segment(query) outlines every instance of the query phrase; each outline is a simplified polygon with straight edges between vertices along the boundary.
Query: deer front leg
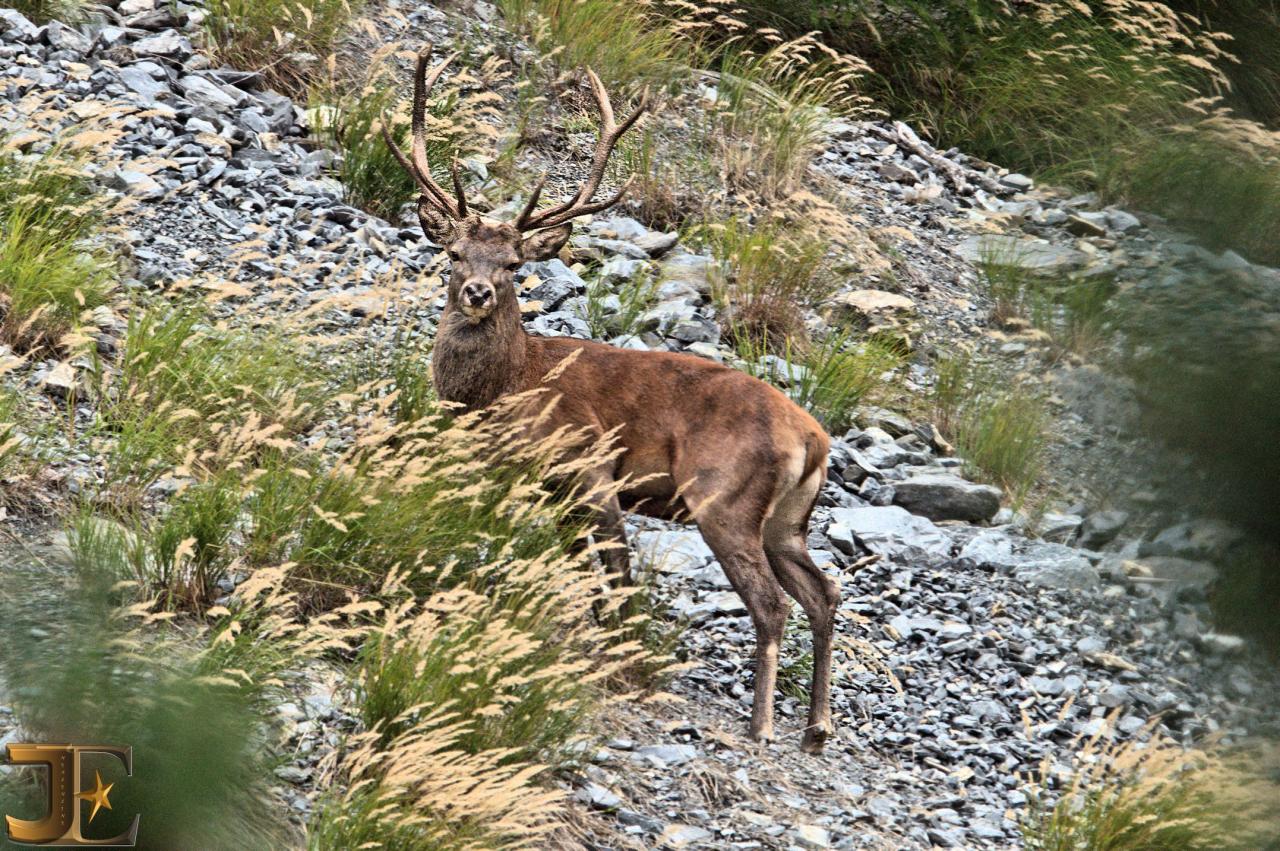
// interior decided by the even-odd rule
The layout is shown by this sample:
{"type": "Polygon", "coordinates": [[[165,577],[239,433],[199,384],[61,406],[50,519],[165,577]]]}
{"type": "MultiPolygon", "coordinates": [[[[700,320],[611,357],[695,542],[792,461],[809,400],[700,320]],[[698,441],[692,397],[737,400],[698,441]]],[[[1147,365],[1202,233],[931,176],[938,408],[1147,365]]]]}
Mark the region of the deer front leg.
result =
{"type": "MultiPolygon", "coordinates": [[[[623,588],[631,582],[630,557],[627,541],[623,511],[611,477],[600,473],[583,482],[583,503],[588,513],[593,537],[597,543],[606,545],[600,550],[600,557],[611,585],[615,588],[623,588]]],[[[632,607],[630,597],[624,603],[620,614],[624,619],[630,616],[632,607]]]]}

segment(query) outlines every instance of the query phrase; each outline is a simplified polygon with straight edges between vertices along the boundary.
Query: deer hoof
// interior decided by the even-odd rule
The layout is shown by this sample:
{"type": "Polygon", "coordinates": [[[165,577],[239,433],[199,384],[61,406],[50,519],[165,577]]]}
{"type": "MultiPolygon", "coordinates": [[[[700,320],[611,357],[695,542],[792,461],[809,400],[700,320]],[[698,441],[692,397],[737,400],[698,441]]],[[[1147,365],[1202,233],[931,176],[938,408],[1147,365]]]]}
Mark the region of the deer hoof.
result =
{"type": "Polygon", "coordinates": [[[801,744],[801,750],[806,753],[816,755],[822,753],[830,732],[828,728],[824,726],[817,726],[806,729],[803,736],[801,744]]]}
{"type": "Polygon", "coordinates": [[[774,733],[772,725],[765,725],[758,729],[752,729],[750,733],[750,738],[755,741],[764,744],[771,744],[775,739],[774,733]]]}

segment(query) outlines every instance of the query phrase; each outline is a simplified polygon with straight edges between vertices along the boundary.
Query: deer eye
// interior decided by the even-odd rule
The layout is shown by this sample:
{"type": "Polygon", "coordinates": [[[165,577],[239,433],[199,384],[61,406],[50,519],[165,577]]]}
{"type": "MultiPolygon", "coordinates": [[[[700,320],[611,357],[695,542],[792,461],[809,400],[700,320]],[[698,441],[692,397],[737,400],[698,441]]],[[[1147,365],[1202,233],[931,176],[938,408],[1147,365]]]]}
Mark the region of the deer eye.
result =
{"type": "Polygon", "coordinates": [[[523,264],[518,261],[506,265],[506,270],[512,272],[518,271],[523,264]]]}
{"type": "Polygon", "coordinates": [[[461,259],[460,254],[456,251],[451,249],[447,251],[447,255],[451,261],[457,261],[461,259]]]}

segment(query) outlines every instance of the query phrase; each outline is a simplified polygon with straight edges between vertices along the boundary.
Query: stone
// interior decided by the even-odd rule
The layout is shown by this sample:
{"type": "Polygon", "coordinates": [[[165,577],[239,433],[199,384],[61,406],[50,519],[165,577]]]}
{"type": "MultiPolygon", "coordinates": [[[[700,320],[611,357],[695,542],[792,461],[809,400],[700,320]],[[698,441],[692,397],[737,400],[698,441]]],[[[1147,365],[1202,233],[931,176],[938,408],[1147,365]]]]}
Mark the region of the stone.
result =
{"type": "Polygon", "coordinates": [[[903,481],[894,483],[894,504],[901,506],[915,514],[922,515],[932,520],[958,520],[968,522],[984,522],[991,519],[999,509],[1002,493],[999,488],[989,485],[972,483],[958,476],[946,473],[915,475],[903,481]]]}
{"type": "Polygon", "coordinates": [[[1066,224],[1066,230],[1075,235],[1085,237],[1106,237],[1108,220],[1106,214],[1102,213],[1082,212],[1069,215],[1066,224]]]}
{"type": "Polygon", "coordinates": [[[912,514],[897,505],[832,509],[828,536],[837,547],[848,554],[855,553],[854,540],[873,553],[890,558],[911,558],[922,554],[943,557],[950,553],[951,539],[938,527],[926,518],[912,514]]]}
{"type": "Polygon", "coordinates": [[[613,810],[620,806],[622,802],[620,797],[608,789],[596,783],[590,783],[575,792],[575,799],[597,810],[613,810]]]}
{"type": "Polygon", "coordinates": [[[711,283],[716,272],[715,260],[708,256],[688,253],[683,251],[667,255],[660,261],[658,271],[659,279],[664,285],[669,282],[677,282],[703,297],[709,297],[711,293],[711,283]]]}
{"type": "Polygon", "coordinates": [[[1199,641],[1202,647],[1207,651],[1217,655],[1230,656],[1241,654],[1248,644],[1243,637],[1222,633],[1210,632],[1200,636],[1199,641]]]}
{"type": "Polygon", "coordinates": [[[1141,222],[1137,216],[1123,210],[1111,209],[1106,212],[1109,225],[1114,230],[1124,234],[1129,234],[1141,228],[1141,222]]]}
{"type": "Polygon", "coordinates": [[[664,531],[642,531],[633,537],[634,549],[659,570],[670,573],[686,572],[696,570],[714,559],[712,552],[698,532],[691,530],[668,530],[664,531]]]}
{"type": "Polygon", "coordinates": [[[191,74],[181,77],[178,81],[178,86],[185,96],[194,103],[212,108],[216,111],[230,111],[239,106],[248,96],[234,89],[237,94],[233,95],[224,87],[217,84],[202,76],[191,74]]]}
{"type": "Polygon", "coordinates": [[[54,19],[45,26],[45,41],[56,50],[67,51],[78,54],[84,54],[90,49],[91,41],[75,29],[54,19]]]}
{"type": "Polygon", "coordinates": [[[1016,579],[1027,584],[1070,590],[1096,589],[1101,583],[1101,577],[1090,561],[1077,550],[1060,544],[1038,542],[1013,559],[1013,574],[1016,579]]]}
{"type": "Polygon", "coordinates": [[[1030,189],[1034,186],[1034,181],[1028,176],[1018,173],[1010,173],[1000,177],[998,182],[1003,186],[1015,191],[1024,192],[1030,189]]]}
{"type": "Polygon", "coordinates": [[[679,239],[679,235],[676,231],[671,233],[647,232],[640,236],[632,238],[632,242],[652,258],[658,258],[675,246],[679,239]]]}
{"type": "Polygon", "coordinates": [[[1200,519],[1177,524],[1161,531],[1152,540],[1143,542],[1139,548],[1139,556],[1173,556],[1195,559],[1219,555],[1240,539],[1240,533],[1223,523],[1210,519],[1200,519]]]}
{"type": "Polygon", "coordinates": [[[170,29],[138,40],[132,43],[131,48],[135,54],[164,56],[180,60],[191,55],[194,51],[190,41],[175,30],[170,29]]]}
{"type": "Polygon", "coordinates": [[[819,826],[808,824],[798,824],[793,827],[792,834],[797,844],[805,848],[814,849],[825,849],[831,847],[831,836],[828,830],[819,826]]]}
{"type": "Polygon", "coordinates": [[[899,183],[914,184],[919,180],[919,176],[913,171],[897,163],[891,161],[887,161],[880,164],[877,170],[881,176],[890,181],[899,183]]]}
{"type": "Polygon", "coordinates": [[[677,848],[684,848],[707,842],[713,838],[713,834],[709,831],[697,826],[672,824],[668,826],[659,837],[659,844],[664,847],[677,848]]]}
{"type": "Polygon", "coordinates": [[[1129,518],[1128,513],[1120,510],[1096,511],[1088,515],[1081,524],[1078,539],[1079,546],[1089,549],[1097,549],[1110,543],[1116,538],[1127,523],[1129,518]]]}
{"type": "Polygon", "coordinates": [[[26,41],[31,41],[39,35],[41,29],[14,8],[0,8],[0,35],[9,40],[26,41]]]}
{"type": "Polygon", "coordinates": [[[164,94],[169,94],[170,90],[167,84],[163,79],[163,72],[156,63],[144,62],[123,68],[119,72],[119,77],[125,87],[149,100],[153,100],[164,94]],[[151,73],[151,68],[160,71],[160,79],[151,73]]]}
{"type": "Polygon", "coordinates": [[[1011,266],[1042,274],[1055,275],[1083,267],[1089,259],[1085,253],[1076,249],[1056,245],[1044,240],[1018,237],[1000,234],[982,234],[969,237],[956,246],[955,251],[958,256],[974,264],[989,264],[1011,266]]]}
{"type": "Polygon", "coordinates": [[[1163,584],[1168,584],[1172,592],[1187,590],[1203,592],[1216,580],[1218,573],[1217,568],[1206,562],[1172,556],[1149,556],[1135,563],[1147,569],[1151,578],[1163,584]]]}
{"type": "Polygon", "coordinates": [[[56,398],[65,400],[73,394],[78,386],[75,370],[70,364],[64,361],[56,364],[40,377],[40,384],[47,393],[56,398]]]}
{"type": "Polygon", "coordinates": [[[895,324],[915,314],[916,310],[915,303],[909,298],[899,294],[873,289],[860,289],[838,294],[832,298],[829,304],[832,316],[854,324],[861,328],[867,328],[895,324]]]}
{"type": "Polygon", "coordinates": [[[151,176],[141,172],[127,169],[116,169],[112,176],[111,185],[128,195],[146,200],[154,200],[165,196],[165,188],[151,176]]]}
{"type": "Polygon", "coordinates": [[[1081,515],[1047,512],[1041,518],[1037,526],[1037,530],[1041,538],[1048,541],[1060,543],[1066,543],[1072,540],[1076,535],[1083,523],[1081,515]]]}
{"type": "Polygon", "coordinates": [[[691,745],[646,745],[642,747],[636,747],[635,754],[647,759],[657,760],[664,765],[683,765],[694,759],[698,759],[698,749],[691,745]]]}

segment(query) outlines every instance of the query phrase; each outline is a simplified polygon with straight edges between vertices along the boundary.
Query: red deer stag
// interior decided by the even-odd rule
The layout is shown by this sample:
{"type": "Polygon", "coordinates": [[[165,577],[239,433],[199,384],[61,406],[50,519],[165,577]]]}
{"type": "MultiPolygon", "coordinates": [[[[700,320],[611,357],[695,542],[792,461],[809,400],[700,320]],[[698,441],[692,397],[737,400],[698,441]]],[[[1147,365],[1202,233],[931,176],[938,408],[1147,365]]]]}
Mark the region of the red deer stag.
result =
{"type": "Polygon", "coordinates": [[[809,517],[824,480],[829,440],[812,416],[768,384],[722,365],[690,355],[626,350],[587,340],[530,336],[522,326],[513,275],[524,262],[553,259],[571,236],[572,219],[616,205],[630,184],[607,200],[593,201],[613,146],[646,107],[644,95],[632,115],[617,123],[608,95],[595,73],[587,72],[601,116],[600,132],[587,180],[570,199],[538,211],[543,177],[513,224],[484,219],[467,205],[454,161],[452,199],[433,178],[428,163],[424,114],[428,93],[454,55],[428,69],[430,46],[418,54],[412,116],[412,156],[404,155],[384,126],[384,140],[421,189],[417,210],[423,233],[447,250],[452,272],[433,350],[433,381],[439,397],[476,411],[502,397],[546,386],[555,395],[549,424],[574,427],[599,437],[614,430],[621,453],[583,482],[593,508],[597,539],[610,543],[601,554],[613,581],[624,581],[629,570],[622,510],[692,519],[751,614],[757,641],[751,737],[765,741],[773,739],[773,704],[779,649],[793,596],[807,613],[813,634],[814,667],[810,711],[801,747],[819,753],[832,730],[829,700],[833,626],[840,598],[838,585],[812,562],[805,543],[809,517]]]}

